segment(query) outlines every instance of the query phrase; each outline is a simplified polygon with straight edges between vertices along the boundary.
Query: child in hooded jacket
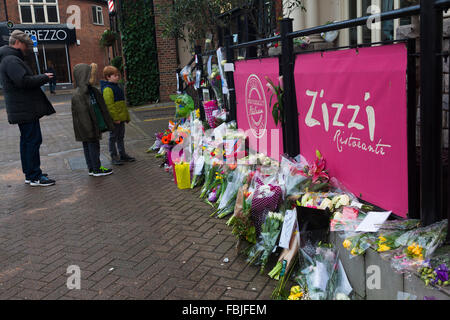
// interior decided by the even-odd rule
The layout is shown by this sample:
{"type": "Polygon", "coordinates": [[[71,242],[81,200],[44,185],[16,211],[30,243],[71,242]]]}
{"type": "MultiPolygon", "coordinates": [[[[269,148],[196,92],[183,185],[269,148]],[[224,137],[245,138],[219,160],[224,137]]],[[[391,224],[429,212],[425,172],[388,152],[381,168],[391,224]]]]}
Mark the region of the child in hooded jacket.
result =
{"type": "Polygon", "coordinates": [[[97,177],[112,174],[112,170],[102,166],[100,160],[100,141],[102,137],[102,132],[110,131],[114,131],[114,124],[110,116],[102,95],[98,89],[93,86],[96,82],[97,65],[94,63],[90,65],[86,64],[79,64],[75,66],[73,71],[76,87],[77,88],[72,98],[72,110],[73,124],[76,140],[82,142],[87,166],[89,171],[89,175],[97,177]]]}
{"type": "Polygon", "coordinates": [[[123,90],[119,87],[118,83],[120,79],[120,72],[115,66],[106,66],[103,71],[104,77],[107,80],[102,80],[100,83],[104,100],[114,123],[114,130],[110,133],[109,142],[109,150],[113,165],[120,165],[124,162],[134,162],[136,159],[127,154],[125,150],[124,138],[125,136],[125,123],[130,123],[130,117],[125,99],[123,90]]]}

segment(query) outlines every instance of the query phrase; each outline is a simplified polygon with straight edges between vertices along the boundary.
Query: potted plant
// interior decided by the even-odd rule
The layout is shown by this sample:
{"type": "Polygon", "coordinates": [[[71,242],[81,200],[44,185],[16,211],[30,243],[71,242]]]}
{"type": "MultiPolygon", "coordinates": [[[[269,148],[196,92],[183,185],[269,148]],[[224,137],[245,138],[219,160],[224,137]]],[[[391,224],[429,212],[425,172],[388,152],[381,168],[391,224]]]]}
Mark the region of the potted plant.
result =
{"type": "Polygon", "coordinates": [[[100,39],[100,46],[103,47],[108,47],[113,46],[118,37],[118,35],[117,33],[110,30],[105,30],[100,39]]]}

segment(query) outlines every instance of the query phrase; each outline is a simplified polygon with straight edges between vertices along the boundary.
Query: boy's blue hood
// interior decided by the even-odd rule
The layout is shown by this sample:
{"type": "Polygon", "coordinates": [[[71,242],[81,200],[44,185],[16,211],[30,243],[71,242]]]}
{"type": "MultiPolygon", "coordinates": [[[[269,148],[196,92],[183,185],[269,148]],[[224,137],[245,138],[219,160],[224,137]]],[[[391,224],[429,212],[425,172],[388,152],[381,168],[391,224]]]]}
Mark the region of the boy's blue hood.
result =
{"type": "Polygon", "coordinates": [[[101,91],[103,92],[104,89],[109,87],[110,88],[113,90],[114,96],[114,100],[117,101],[121,101],[125,100],[124,94],[122,90],[118,85],[118,84],[104,80],[101,80],[100,83],[101,91]]]}

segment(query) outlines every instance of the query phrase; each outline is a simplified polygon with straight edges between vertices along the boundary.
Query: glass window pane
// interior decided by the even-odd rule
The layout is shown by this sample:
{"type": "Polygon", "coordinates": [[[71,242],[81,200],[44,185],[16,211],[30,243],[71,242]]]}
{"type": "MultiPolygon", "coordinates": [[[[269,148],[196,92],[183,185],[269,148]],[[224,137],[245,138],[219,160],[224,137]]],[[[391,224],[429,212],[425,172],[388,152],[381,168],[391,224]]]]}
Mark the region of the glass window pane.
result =
{"type": "Polygon", "coordinates": [[[28,3],[31,1],[29,0],[19,0],[20,3],[28,3]]]}
{"type": "Polygon", "coordinates": [[[46,3],[56,3],[56,0],[46,0],[46,3]]]}
{"type": "Polygon", "coordinates": [[[34,0],[31,2],[36,3],[42,3],[45,1],[41,0],[34,0]]]}
{"type": "Polygon", "coordinates": [[[32,19],[31,7],[29,6],[22,6],[20,7],[22,19],[22,23],[31,23],[33,22],[32,19]]]}
{"type": "Polygon", "coordinates": [[[57,6],[47,6],[47,12],[48,22],[58,22],[57,6]]]}
{"type": "Polygon", "coordinates": [[[98,22],[99,24],[103,24],[103,18],[102,11],[101,7],[98,7],[98,22]]]}
{"type": "Polygon", "coordinates": [[[34,8],[35,19],[35,23],[43,23],[47,22],[45,20],[44,7],[41,5],[35,5],[34,8]]]}
{"type": "Polygon", "coordinates": [[[93,6],[92,9],[93,19],[93,23],[98,23],[97,11],[95,6],[93,6]]]}

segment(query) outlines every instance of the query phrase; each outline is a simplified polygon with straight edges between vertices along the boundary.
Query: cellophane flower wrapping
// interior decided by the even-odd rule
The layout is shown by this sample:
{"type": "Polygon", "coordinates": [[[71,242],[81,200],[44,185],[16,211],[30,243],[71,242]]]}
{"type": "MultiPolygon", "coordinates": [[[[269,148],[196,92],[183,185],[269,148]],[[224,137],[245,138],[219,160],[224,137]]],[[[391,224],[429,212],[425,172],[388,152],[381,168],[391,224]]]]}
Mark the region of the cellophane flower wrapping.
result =
{"type": "Polygon", "coordinates": [[[282,226],[284,218],[284,215],[281,213],[269,212],[266,216],[265,221],[262,227],[258,242],[253,246],[249,248],[247,262],[250,264],[261,265],[261,271],[262,273],[271,254],[274,250],[281,231],[282,226]]]}
{"type": "Polygon", "coordinates": [[[396,245],[401,246],[407,247],[415,243],[423,249],[423,258],[429,258],[437,248],[443,244],[446,238],[447,234],[448,220],[442,220],[444,221],[437,222],[428,226],[411,230],[405,233],[396,240],[396,245]]]}
{"type": "Polygon", "coordinates": [[[427,264],[430,258],[432,258],[433,254],[445,241],[448,221],[444,220],[428,226],[410,230],[401,235],[395,240],[395,244],[399,248],[386,252],[380,253],[381,259],[390,261],[392,268],[399,273],[417,273],[417,270],[427,264]]]}
{"type": "Polygon", "coordinates": [[[232,234],[236,236],[240,240],[245,240],[252,244],[256,243],[256,233],[255,228],[250,216],[251,203],[252,199],[252,193],[248,192],[249,188],[248,184],[245,184],[239,189],[233,215],[227,222],[228,226],[232,227],[232,234]]]}
{"type": "Polygon", "coordinates": [[[301,195],[300,185],[302,181],[303,181],[307,178],[299,174],[299,172],[302,168],[301,164],[297,163],[294,159],[291,159],[284,155],[283,155],[281,160],[279,177],[280,185],[283,186],[283,192],[284,198],[291,196],[297,196],[301,195]]]}
{"type": "Polygon", "coordinates": [[[353,232],[347,232],[340,236],[344,239],[342,246],[350,252],[350,258],[362,255],[366,252],[367,248],[368,249],[376,243],[377,239],[377,233],[353,232]]]}
{"type": "Polygon", "coordinates": [[[211,128],[215,128],[215,119],[213,115],[213,112],[218,109],[217,101],[213,100],[209,100],[211,101],[204,102],[204,109],[206,118],[208,123],[211,128]]]}
{"type": "Polygon", "coordinates": [[[261,232],[261,227],[264,221],[264,213],[271,211],[277,211],[282,199],[282,192],[281,188],[277,183],[276,179],[269,181],[274,178],[268,178],[270,179],[265,178],[260,175],[256,175],[254,179],[255,189],[251,206],[251,216],[255,226],[257,237],[261,232]]]}
{"type": "Polygon", "coordinates": [[[240,187],[242,187],[245,182],[248,172],[248,168],[245,166],[239,166],[228,175],[227,180],[228,180],[226,190],[225,190],[218,206],[217,216],[220,218],[223,218],[232,213],[233,213],[236,202],[237,194],[240,187]]]}
{"type": "Polygon", "coordinates": [[[300,268],[296,280],[301,287],[307,292],[307,298],[311,300],[349,300],[349,296],[352,292],[352,288],[349,282],[344,269],[338,257],[336,250],[330,247],[323,247],[317,244],[312,245],[310,241],[306,241],[307,245],[300,249],[300,268]]]}

